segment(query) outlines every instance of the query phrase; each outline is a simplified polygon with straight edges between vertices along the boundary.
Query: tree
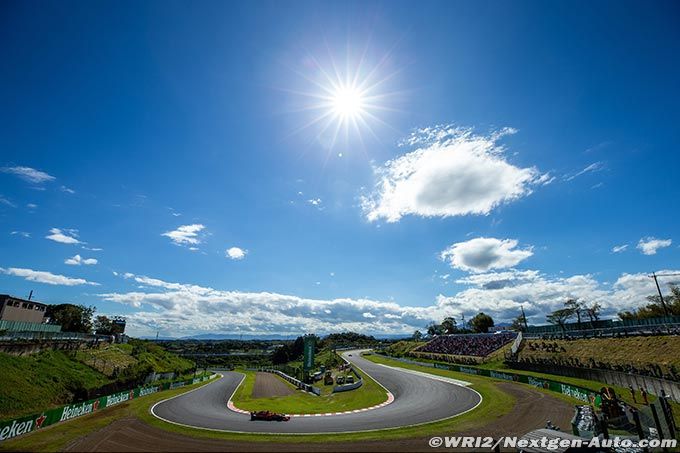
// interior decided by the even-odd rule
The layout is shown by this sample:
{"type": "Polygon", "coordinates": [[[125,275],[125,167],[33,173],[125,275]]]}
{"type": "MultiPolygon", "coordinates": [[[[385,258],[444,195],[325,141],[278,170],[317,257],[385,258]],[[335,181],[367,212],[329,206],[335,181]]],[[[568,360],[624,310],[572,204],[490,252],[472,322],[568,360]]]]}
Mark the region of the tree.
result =
{"type": "Polygon", "coordinates": [[[288,352],[286,347],[285,346],[281,346],[275,350],[272,356],[272,363],[275,365],[284,364],[288,362],[289,360],[288,352]]]}
{"type": "Polygon", "coordinates": [[[92,331],[92,317],[96,309],[94,306],[86,307],[82,305],[66,304],[60,304],[56,305],[47,305],[46,316],[50,318],[50,323],[61,325],[62,331],[66,332],[89,333],[92,331]]]}
{"type": "Polygon", "coordinates": [[[572,310],[572,313],[576,315],[578,324],[582,323],[581,322],[581,315],[583,308],[583,304],[576,299],[568,299],[564,304],[566,309],[568,309],[572,310]]]}
{"type": "Polygon", "coordinates": [[[511,330],[520,331],[525,331],[525,320],[523,315],[519,314],[512,322],[510,328],[511,330]]]}
{"type": "Polygon", "coordinates": [[[478,333],[487,333],[489,328],[494,326],[494,321],[490,316],[481,312],[475,316],[470,320],[470,324],[473,330],[478,333]]]}
{"type": "Polygon", "coordinates": [[[585,311],[591,322],[593,322],[598,321],[601,311],[601,305],[597,302],[596,302],[591,305],[585,308],[585,311]]]}
{"type": "Polygon", "coordinates": [[[546,318],[549,323],[560,326],[563,332],[566,332],[565,326],[566,322],[572,317],[574,316],[574,311],[568,307],[563,309],[559,309],[549,314],[546,318]]]}
{"type": "Polygon", "coordinates": [[[457,325],[456,320],[452,317],[447,317],[442,321],[441,326],[442,328],[446,334],[452,334],[456,332],[457,330],[457,325]]]}
{"type": "MultiPolygon", "coordinates": [[[[619,317],[622,319],[646,319],[666,316],[661,301],[658,295],[647,296],[647,299],[650,303],[642,307],[636,309],[624,311],[619,313],[619,317]]],[[[670,285],[671,294],[664,296],[664,299],[669,315],[674,316],[680,316],[680,286],[673,284],[670,285]]]]}
{"type": "Polygon", "coordinates": [[[412,340],[417,341],[423,340],[422,339],[423,334],[418,330],[415,330],[415,331],[412,336],[412,340]]]}
{"type": "Polygon", "coordinates": [[[102,335],[114,335],[118,334],[123,333],[123,329],[120,325],[115,323],[110,319],[106,316],[100,315],[95,318],[94,323],[94,327],[95,333],[102,335]]]}
{"type": "Polygon", "coordinates": [[[441,335],[444,331],[444,330],[441,325],[434,323],[436,322],[431,322],[427,327],[427,331],[430,336],[441,335]]]}

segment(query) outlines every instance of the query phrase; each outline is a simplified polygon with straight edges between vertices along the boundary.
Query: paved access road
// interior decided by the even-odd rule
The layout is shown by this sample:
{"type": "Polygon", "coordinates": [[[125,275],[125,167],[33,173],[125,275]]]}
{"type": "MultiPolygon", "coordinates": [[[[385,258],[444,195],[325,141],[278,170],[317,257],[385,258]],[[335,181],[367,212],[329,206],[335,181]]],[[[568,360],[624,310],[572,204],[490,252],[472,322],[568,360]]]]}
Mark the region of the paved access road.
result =
{"type": "Polygon", "coordinates": [[[389,390],[394,396],[394,402],[381,408],[363,412],[331,416],[291,418],[288,422],[251,421],[248,415],[236,413],[228,409],[226,403],[244,376],[238,372],[224,372],[224,377],[195,390],[157,404],[151,409],[154,415],[167,421],[194,427],[237,432],[260,433],[293,433],[298,434],[350,432],[392,428],[431,422],[451,417],[474,408],[482,399],[473,389],[373,363],[359,356],[359,351],[347,351],[343,356],[389,390]]]}

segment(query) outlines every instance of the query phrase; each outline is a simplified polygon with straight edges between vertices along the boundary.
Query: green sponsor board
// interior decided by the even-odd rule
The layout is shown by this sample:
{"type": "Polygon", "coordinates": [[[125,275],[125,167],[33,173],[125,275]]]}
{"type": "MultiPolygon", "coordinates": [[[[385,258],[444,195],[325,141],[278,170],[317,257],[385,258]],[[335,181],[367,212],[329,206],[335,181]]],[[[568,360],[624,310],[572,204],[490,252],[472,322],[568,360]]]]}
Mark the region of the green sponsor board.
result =
{"type": "Polygon", "coordinates": [[[315,342],[315,337],[311,335],[303,337],[304,344],[303,349],[303,369],[306,371],[312,370],[314,368],[315,342]]]}
{"type": "Polygon", "coordinates": [[[160,391],[192,384],[209,380],[209,376],[193,379],[193,380],[165,383],[161,385],[141,387],[101,397],[83,402],[45,411],[40,413],[12,420],[0,422],[0,442],[28,433],[46,426],[65,421],[90,414],[102,409],[126,402],[135,398],[146,396],[160,391]]]}
{"type": "MultiPolygon", "coordinates": [[[[566,395],[587,403],[592,403],[591,396],[594,397],[599,393],[590,389],[575,386],[551,380],[535,378],[531,376],[506,372],[505,371],[491,370],[467,366],[452,365],[438,362],[430,363],[420,362],[411,360],[406,361],[423,366],[431,366],[438,369],[446,369],[452,371],[504,380],[513,381],[527,384],[566,395]]],[[[399,358],[392,358],[399,360],[399,358]]]]}

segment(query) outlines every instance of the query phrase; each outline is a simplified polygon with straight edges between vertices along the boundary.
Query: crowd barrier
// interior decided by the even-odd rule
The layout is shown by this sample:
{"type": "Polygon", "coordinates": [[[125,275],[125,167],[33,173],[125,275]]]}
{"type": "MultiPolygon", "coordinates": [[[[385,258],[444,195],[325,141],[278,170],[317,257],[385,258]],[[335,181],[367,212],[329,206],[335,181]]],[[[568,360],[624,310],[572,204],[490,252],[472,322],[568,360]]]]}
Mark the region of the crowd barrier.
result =
{"type": "Polygon", "coordinates": [[[149,386],[144,386],[100,397],[82,402],[44,411],[40,413],[11,420],[0,422],[0,442],[58,423],[96,412],[102,409],[113,406],[134,399],[152,394],[160,391],[178,388],[202,382],[217,376],[213,375],[149,386]]]}

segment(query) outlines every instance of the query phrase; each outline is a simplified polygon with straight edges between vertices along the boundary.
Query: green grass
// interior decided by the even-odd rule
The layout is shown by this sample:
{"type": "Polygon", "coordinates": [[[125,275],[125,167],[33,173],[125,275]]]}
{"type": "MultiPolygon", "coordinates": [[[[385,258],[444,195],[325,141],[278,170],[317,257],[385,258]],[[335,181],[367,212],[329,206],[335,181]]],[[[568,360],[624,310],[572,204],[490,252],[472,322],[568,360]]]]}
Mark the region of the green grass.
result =
{"type": "MultiPolygon", "coordinates": [[[[484,398],[482,402],[476,409],[456,417],[424,425],[358,433],[324,435],[276,435],[244,434],[212,431],[183,427],[165,422],[154,417],[149,410],[152,405],[159,401],[185,392],[203,384],[162,392],[138,399],[107,409],[101,410],[96,414],[79,418],[72,421],[54,425],[21,437],[0,443],[0,451],[60,451],[75,440],[90,433],[104,428],[115,421],[129,417],[135,417],[150,425],[167,431],[198,438],[251,442],[320,443],[356,441],[381,440],[388,439],[393,440],[413,438],[466,431],[482,427],[507,414],[515,404],[515,399],[495,386],[491,380],[470,376],[464,376],[484,398]]],[[[449,376],[460,378],[459,373],[455,373],[438,370],[449,376]]],[[[413,368],[430,371],[421,367],[413,368]]],[[[395,362],[397,366],[402,364],[395,362]]]]}
{"type": "Polygon", "coordinates": [[[63,352],[50,350],[23,356],[14,356],[0,352],[0,367],[2,371],[0,387],[0,420],[9,419],[60,406],[72,402],[75,392],[94,389],[115,381],[114,369],[125,370],[118,379],[142,380],[150,371],[187,373],[192,368],[194,363],[166,351],[159,346],[151,343],[134,340],[134,344],[110,345],[102,348],[63,352]]]}
{"type": "Polygon", "coordinates": [[[39,353],[21,357],[0,353],[0,368],[2,375],[0,389],[0,419],[8,419],[31,414],[39,410],[47,409],[69,403],[73,396],[73,392],[82,388],[86,389],[95,388],[111,382],[109,378],[95,370],[77,361],[72,360],[68,355],[60,351],[47,351],[39,353]]]}
{"type": "Polygon", "coordinates": [[[647,337],[641,336],[622,338],[603,338],[568,340],[526,340],[525,344],[520,353],[520,358],[537,358],[541,359],[564,358],[577,358],[584,364],[588,363],[590,359],[611,365],[625,366],[630,365],[640,368],[644,368],[652,364],[660,366],[666,372],[672,367],[680,370],[680,336],[664,335],[647,337]],[[559,352],[550,352],[539,350],[531,351],[529,344],[541,345],[541,343],[550,344],[557,343],[559,352]],[[658,353],[663,350],[663,354],[658,353]],[[562,347],[565,351],[561,352],[562,347]]]}
{"type": "MultiPolygon", "coordinates": [[[[289,414],[310,414],[332,412],[340,412],[370,407],[386,401],[387,397],[385,389],[378,384],[369,375],[358,370],[364,379],[363,385],[355,390],[331,394],[332,386],[320,386],[324,390],[321,396],[317,396],[295,389],[294,395],[264,398],[255,398],[251,397],[255,379],[255,373],[251,371],[242,371],[246,376],[234,396],[233,401],[238,408],[249,411],[268,410],[289,414]]],[[[292,388],[293,386],[282,379],[280,379],[292,388]]]]}

